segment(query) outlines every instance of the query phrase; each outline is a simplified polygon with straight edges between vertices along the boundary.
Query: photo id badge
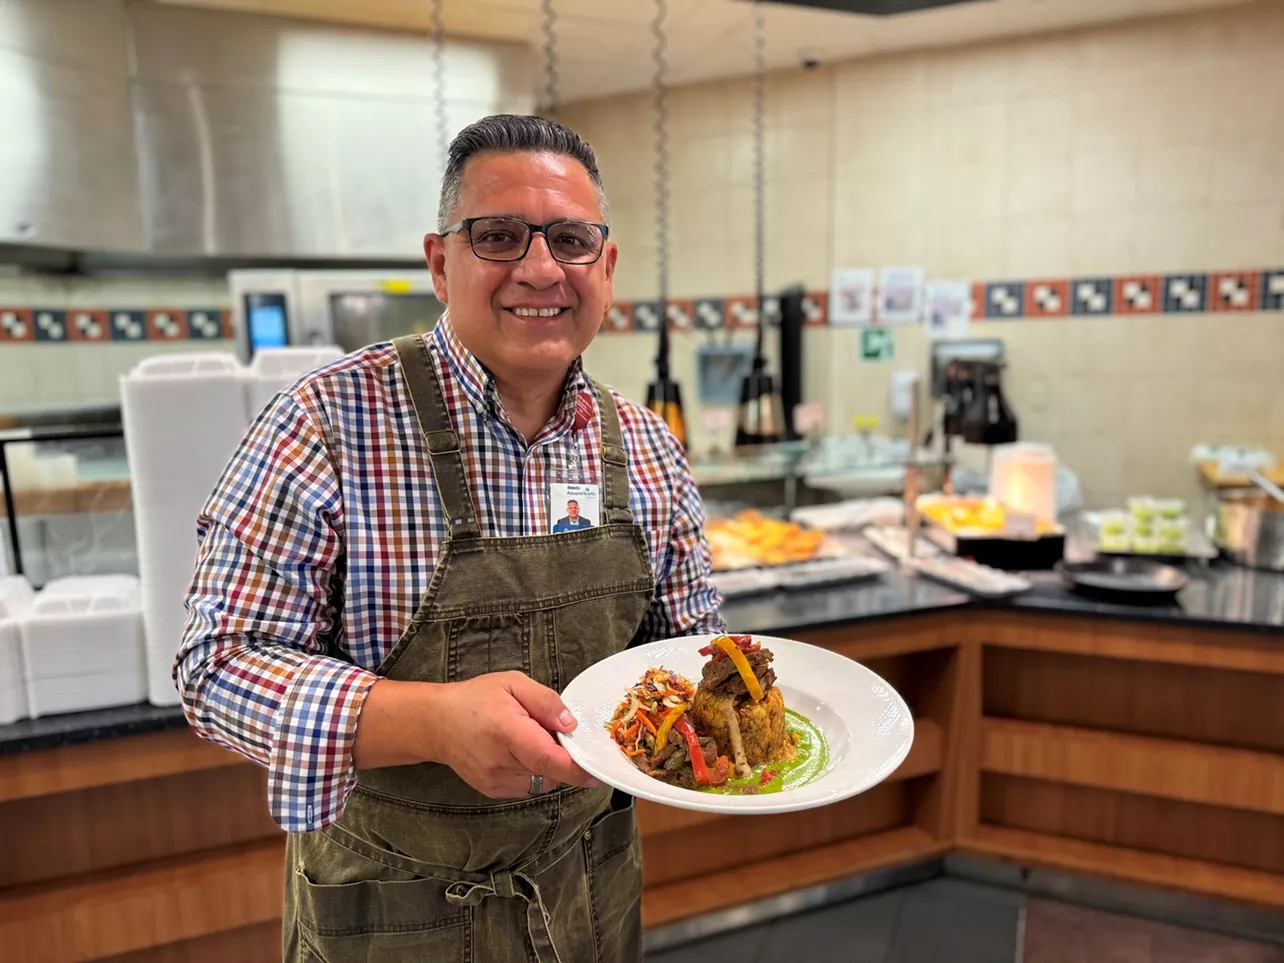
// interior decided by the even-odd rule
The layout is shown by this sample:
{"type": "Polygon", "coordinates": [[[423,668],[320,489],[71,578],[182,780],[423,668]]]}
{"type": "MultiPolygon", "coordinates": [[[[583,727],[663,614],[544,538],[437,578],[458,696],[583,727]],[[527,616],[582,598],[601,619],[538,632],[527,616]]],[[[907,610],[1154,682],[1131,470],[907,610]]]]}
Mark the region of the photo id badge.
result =
{"type": "Polygon", "coordinates": [[[554,481],[549,484],[549,517],[553,534],[597,527],[601,522],[600,497],[600,485],[576,482],[554,481]]]}

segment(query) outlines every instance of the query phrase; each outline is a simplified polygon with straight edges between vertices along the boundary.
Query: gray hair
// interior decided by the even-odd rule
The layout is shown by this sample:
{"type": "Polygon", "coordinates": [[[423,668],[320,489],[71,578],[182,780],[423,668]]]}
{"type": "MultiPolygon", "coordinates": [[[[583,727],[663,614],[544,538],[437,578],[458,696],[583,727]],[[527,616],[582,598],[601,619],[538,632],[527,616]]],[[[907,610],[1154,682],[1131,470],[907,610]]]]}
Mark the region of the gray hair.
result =
{"type": "Polygon", "coordinates": [[[500,114],[485,117],[461,129],[450,145],[438,206],[438,231],[442,232],[449,226],[460,204],[462,179],[467,161],[476,154],[487,152],[513,153],[520,152],[556,154],[572,158],[583,166],[596,189],[602,222],[609,225],[610,215],[602,179],[594,152],[590,145],[571,129],[557,122],[536,116],[500,114]]]}

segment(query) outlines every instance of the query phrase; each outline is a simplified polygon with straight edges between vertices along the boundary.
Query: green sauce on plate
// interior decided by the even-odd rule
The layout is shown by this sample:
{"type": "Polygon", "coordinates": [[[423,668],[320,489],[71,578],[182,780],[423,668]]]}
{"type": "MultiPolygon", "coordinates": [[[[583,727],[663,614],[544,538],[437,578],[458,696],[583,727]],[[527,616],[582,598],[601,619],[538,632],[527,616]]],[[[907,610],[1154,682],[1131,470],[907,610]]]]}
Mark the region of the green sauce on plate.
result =
{"type": "Polygon", "coordinates": [[[745,794],[746,787],[756,786],[759,794],[774,793],[803,786],[814,779],[824,771],[829,761],[827,743],[819,729],[808,719],[795,711],[786,709],[786,727],[789,732],[798,734],[795,758],[785,762],[771,763],[754,769],[752,775],[745,779],[732,778],[725,785],[714,787],[702,787],[699,791],[710,793],[731,795],[745,794]],[[764,772],[776,773],[774,777],[763,785],[762,777],[764,772]]]}

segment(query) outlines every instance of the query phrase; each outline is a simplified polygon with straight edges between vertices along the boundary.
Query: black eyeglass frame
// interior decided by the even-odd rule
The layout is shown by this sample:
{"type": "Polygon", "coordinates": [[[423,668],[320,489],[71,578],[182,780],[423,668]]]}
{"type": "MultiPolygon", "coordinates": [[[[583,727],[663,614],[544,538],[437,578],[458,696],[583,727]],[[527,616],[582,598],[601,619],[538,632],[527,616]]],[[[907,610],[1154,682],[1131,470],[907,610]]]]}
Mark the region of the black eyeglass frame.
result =
{"type": "Polygon", "coordinates": [[[532,224],[519,218],[500,215],[488,215],[488,216],[465,218],[441,231],[442,237],[462,231],[466,233],[473,254],[480,259],[498,263],[504,263],[521,261],[527,254],[535,234],[543,234],[551,256],[560,263],[576,266],[584,266],[597,263],[601,257],[609,237],[609,226],[604,224],[563,218],[541,225],[532,224]],[[487,257],[477,252],[471,233],[472,226],[478,221],[501,220],[524,225],[527,229],[527,242],[520,255],[510,258],[487,257]],[[548,243],[548,230],[560,224],[573,224],[584,225],[596,228],[601,232],[602,243],[592,260],[580,261],[567,261],[557,257],[552,244],[548,243]]]}

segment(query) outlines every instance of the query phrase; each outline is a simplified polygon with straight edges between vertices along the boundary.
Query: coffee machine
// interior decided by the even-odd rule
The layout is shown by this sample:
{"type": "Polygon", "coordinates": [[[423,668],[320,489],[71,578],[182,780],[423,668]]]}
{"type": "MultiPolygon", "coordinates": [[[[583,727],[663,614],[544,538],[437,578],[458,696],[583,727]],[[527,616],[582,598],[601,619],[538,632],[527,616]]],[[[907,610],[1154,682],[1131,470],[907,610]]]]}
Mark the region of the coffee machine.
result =
{"type": "MultiPolygon", "coordinates": [[[[933,397],[940,402],[940,418],[929,432],[927,444],[938,430],[947,464],[954,439],[987,447],[1014,442],[1018,436],[1018,419],[1005,398],[1002,387],[1002,372],[1004,365],[1003,342],[993,339],[970,339],[955,341],[942,340],[933,342],[931,360],[931,388],[933,397]]],[[[948,494],[953,492],[948,467],[944,486],[948,494]]]]}

